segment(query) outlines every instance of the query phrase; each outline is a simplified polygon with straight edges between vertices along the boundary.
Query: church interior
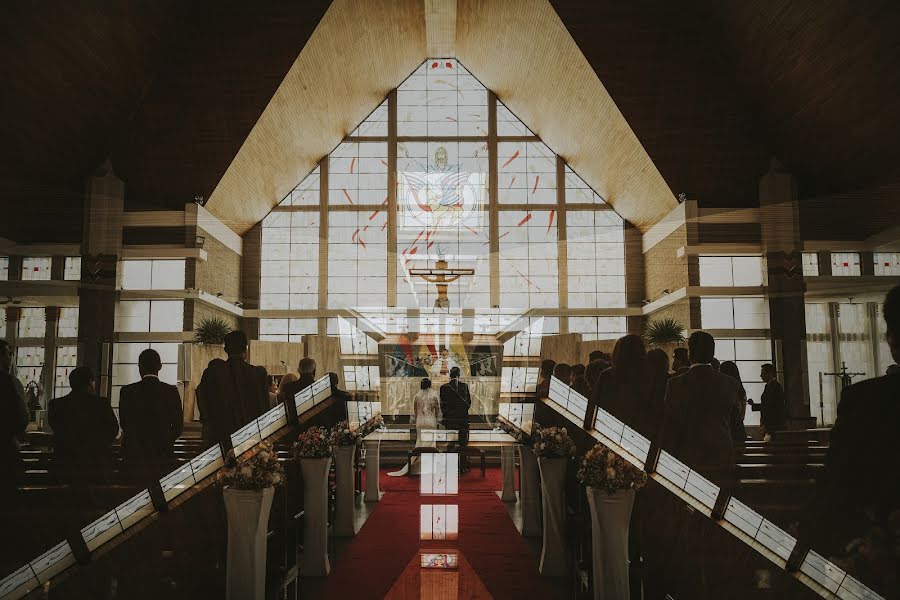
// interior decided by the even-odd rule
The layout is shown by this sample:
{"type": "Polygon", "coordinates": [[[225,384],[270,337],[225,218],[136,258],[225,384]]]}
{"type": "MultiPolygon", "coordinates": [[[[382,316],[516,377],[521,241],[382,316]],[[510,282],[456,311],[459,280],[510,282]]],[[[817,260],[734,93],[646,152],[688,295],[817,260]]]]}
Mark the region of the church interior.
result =
{"type": "Polygon", "coordinates": [[[0,410],[4,424],[0,468],[0,599],[227,598],[231,600],[360,598],[829,599],[900,599],[900,178],[900,6],[896,2],[515,0],[317,0],[257,3],[161,0],[117,3],[22,3],[6,7],[0,42],[2,160],[0,168],[0,410]]]}

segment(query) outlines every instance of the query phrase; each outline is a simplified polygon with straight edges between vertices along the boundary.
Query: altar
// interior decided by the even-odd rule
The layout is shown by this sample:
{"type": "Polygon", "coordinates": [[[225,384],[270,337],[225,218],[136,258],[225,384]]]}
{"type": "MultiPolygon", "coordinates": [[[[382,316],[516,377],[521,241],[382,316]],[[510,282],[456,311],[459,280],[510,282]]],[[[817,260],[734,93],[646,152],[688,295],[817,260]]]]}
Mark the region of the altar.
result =
{"type": "Polygon", "coordinates": [[[450,372],[455,366],[461,370],[460,381],[469,386],[472,405],[469,412],[470,416],[482,416],[486,419],[498,413],[503,345],[493,336],[465,336],[458,334],[422,334],[413,339],[406,335],[389,336],[379,342],[378,350],[381,380],[380,397],[383,414],[391,416],[412,415],[415,395],[419,392],[422,379],[430,378],[433,389],[438,390],[450,380],[450,372]]]}

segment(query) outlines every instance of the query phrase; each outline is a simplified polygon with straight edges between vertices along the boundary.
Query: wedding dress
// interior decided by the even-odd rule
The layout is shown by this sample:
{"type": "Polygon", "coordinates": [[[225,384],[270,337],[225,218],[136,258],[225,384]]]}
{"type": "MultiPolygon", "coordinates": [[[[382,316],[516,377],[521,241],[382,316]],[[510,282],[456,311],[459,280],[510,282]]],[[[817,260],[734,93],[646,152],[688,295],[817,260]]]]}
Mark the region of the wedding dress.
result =
{"type": "MultiPolygon", "coordinates": [[[[434,439],[427,441],[423,440],[423,431],[437,429],[442,419],[439,394],[437,390],[431,388],[418,391],[414,399],[414,411],[410,422],[416,426],[416,438],[415,447],[436,447],[434,439]]],[[[405,476],[409,471],[411,465],[404,465],[403,469],[388,473],[389,476],[405,476]]],[[[418,474],[420,466],[418,457],[414,456],[412,460],[412,474],[418,474]]]]}

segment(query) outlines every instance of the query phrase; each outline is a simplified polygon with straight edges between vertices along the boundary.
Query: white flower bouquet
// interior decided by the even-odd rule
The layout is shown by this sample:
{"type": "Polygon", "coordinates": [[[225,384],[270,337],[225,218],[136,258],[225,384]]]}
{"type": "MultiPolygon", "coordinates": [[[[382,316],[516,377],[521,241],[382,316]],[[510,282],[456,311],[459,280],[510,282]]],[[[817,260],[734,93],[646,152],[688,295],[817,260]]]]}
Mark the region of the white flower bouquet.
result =
{"type": "Polygon", "coordinates": [[[277,454],[272,444],[266,440],[259,444],[257,452],[249,458],[237,459],[233,454],[229,455],[224,465],[220,470],[217,477],[217,481],[232,489],[243,490],[260,490],[278,485],[284,482],[285,476],[283,468],[277,459],[277,454]]]}
{"type": "Polygon", "coordinates": [[[592,488],[613,492],[631,489],[639,490],[647,483],[647,474],[633,465],[602,444],[598,443],[587,451],[584,455],[577,473],[578,480],[583,484],[592,488]]]}
{"type": "Polygon", "coordinates": [[[533,450],[536,455],[541,458],[567,458],[572,459],[575,455],[575,446],[566,429],[561,427],[546,427],[533,430],[532,435],[534,439],[533,450]]]}

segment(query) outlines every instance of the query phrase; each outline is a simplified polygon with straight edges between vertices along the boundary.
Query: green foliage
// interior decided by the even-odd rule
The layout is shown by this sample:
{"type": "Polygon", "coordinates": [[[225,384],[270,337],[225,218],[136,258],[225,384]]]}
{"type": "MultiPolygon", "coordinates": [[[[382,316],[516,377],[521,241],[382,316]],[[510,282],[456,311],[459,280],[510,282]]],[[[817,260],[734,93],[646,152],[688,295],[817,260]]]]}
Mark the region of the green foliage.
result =
{"type": "Polygon", "coordinates": [[[209,317],[201,320],[195,330],[194,342],[200,344],[212,345],[224,343],[224,337],[232,331],[232,327],[227,321],[220,317],[209,317]]]}
{"type": "Polygon", "coordinates": [[[684,334],[685,330],[682,324],[672,317],[666,317],[649,322],[644,333],[644,338],[648,346],[655,347],[670,343],[675,344],[682,344],[685,340],[684,334]]]}

